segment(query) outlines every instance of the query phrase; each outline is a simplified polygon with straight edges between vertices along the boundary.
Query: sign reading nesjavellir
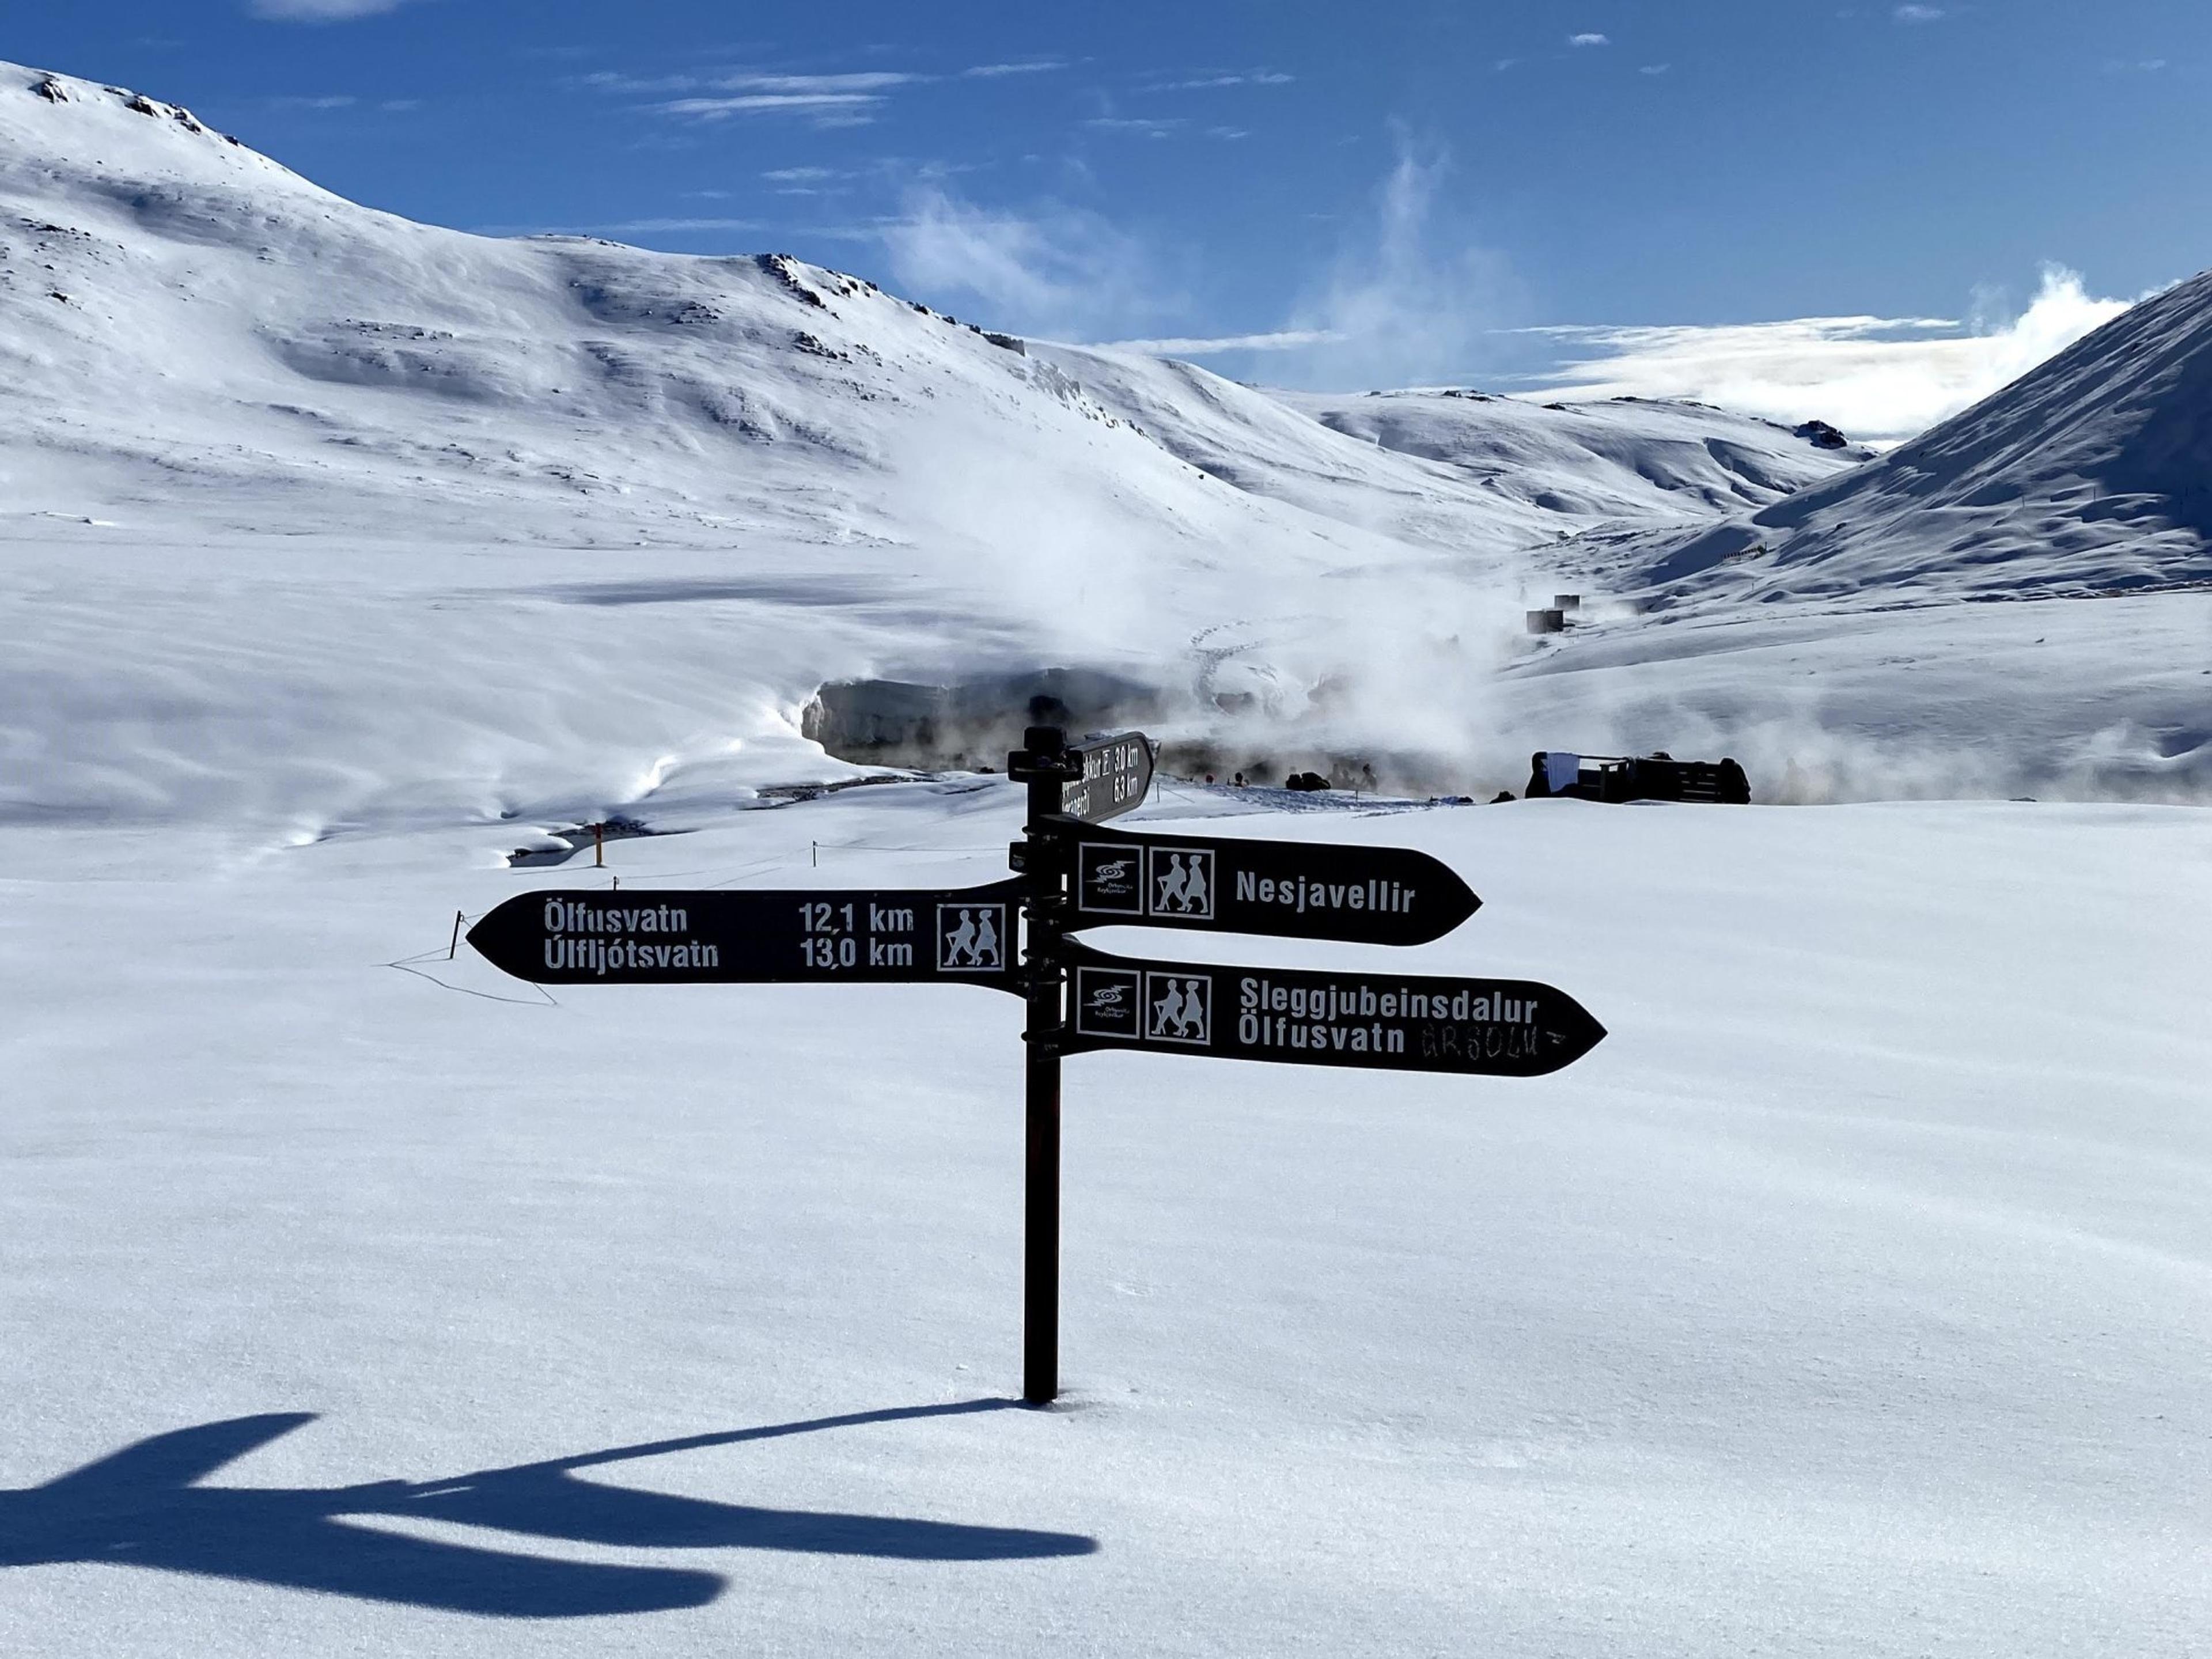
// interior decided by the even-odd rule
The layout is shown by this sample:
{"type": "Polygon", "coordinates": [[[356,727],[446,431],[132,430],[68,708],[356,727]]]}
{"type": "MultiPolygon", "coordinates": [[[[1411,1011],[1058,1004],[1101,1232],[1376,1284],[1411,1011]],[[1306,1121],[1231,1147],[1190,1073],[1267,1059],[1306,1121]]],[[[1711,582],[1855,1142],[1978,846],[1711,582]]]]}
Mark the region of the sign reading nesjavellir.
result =
{"type": "Polygon", "coordinates": [[[1450,868],[1427,854],[1407,849],[1122,832],[1109,836],[1085,834],[1077,840],[1074,897],[1078,927],[1115,923],[1397,945],[1420,945],[1441,937],[1472,916],[1481,902],[1450,868]]]}
{"type": "Polygon", "coordinates": [[[1587,1054],[1606,1034],[1589,1012],[1560,990],[1524,981],[1212,965],[1115,957],[1069,939],[1084,927],[1124,925],[1412,946],[1437,939],[1472,916],[1481,902],[1447,866],[1415,850],[1097,830],[1142,804],[1152,779],[1152,745],[1138,732],[1067,742],[1058,728],[1032,727],[1006,770],[1028,789],[1025,833],[1012,851],[1018,879],[959,890],[609,892],[557,890],[515,896],[495,907],[469,933],[470,943],[503,971],[540,983],[938,982],[983,985],[1026,1000],[1024,1397],[1040,1404],[1057,1395],[1061,1057],[1118,1050],[1219,1059],[1530,1078],[1557,1070],[1587,1054]]]}

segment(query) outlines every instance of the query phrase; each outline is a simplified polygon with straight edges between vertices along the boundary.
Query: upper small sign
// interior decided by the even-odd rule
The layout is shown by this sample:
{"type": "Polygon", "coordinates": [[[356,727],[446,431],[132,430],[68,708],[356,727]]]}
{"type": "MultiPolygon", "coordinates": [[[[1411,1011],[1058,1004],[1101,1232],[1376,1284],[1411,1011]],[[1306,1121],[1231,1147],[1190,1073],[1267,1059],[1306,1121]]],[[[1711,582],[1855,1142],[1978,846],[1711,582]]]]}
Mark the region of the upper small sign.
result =
{"type": "Polygon", "coordinates": [[[1096,738],[1067,746],[1066,755],[1081,764],[1081,777],[1063,786],[1061,811],[1090,824],[1101,823],[1128,811],[1142,803],[1149,789],[1152,775],[1152,756],[1149,741],[1141,732],[1131,732],[1110,737],[1096,738]]]}
{"type": "Polygon", "coordinates": [[[1123,923],[1404,945],[1427,943],[1449,932],[1472,915],[1481,902],[1449,866],[1425,854],[1407,849],[1265,841],[1232,837],[1203,838],[1126,831],[1108,837],[1085,836],[1078,840],[1074,884],[1075,927],[1123,923]]]}
{"type": "Polygon", "coordinates": [[[538,983],[963,981],[1021,994],[1016,929],[1024,888],[1010,881],[954,890],[550,890],[512,897],[486,915],[467,934],[471,945],[506,973],[538,983]]]}

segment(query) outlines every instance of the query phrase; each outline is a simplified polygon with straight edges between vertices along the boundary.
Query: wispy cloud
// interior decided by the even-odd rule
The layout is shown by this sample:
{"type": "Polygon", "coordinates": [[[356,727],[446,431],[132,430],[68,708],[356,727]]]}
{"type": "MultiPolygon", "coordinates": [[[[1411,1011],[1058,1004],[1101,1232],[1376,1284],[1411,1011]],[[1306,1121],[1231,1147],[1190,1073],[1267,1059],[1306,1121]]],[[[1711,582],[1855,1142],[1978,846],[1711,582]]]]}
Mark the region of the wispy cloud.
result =
{"type": "Polygon", "coordinates": [[[654,95],[680,93],[690,95],[664,98],[649,107],[660,115],[708,124],[740,117],[787,116],[804,118],[817,128],[853,127],[872,124],[890,90],[931,81],[937,77],[916,73],[887,70],[810,74],[754,72],[670,75],[644,77],[605,70],[579,77],[577,84],[617,94],[654,95]]]}
{"type": "Polygon", "coordinates": [[[1181,118],[1127,118],[1109,115],[1089,118],[1082,124],[1086,127],[1097,131],[1122,132],[1158,139],[1168,137],[1176,130],[1188,124],[1181,118]]]}
{"type": "Polygon", "coordinates": [[[352,107],[361,100],[349,94],[322,96],[288,95],[273,97],[267,100],[270,107],[281,110],[331,111],[352,107]]]}
{"type": "Polygon", "coordinates": [[[996,78],[1059,71],[1067,67],[1064,60],[1048,58],[1034,59],[973,65],[960,72],[964,78],[996,78]]]}
{"type": "Polygon", "coordinates": [[[389,12],[405,3],[409,0],[250,0],[249,10],[256,16],[276,21],[343,21],[389,12]]]}
{"type": "Polygon", "coordinates": [[[1328,331],[1293,329],[1249,334],[1217,337],[1174,337],[1161,338],[1122,340],[1103,343],[1106,348],[1155,356],[1185,357],[1214,356],[1238,352],[1273,352],[1294,350],[1316,345],[1335,343],[1344,337],[1328,331]]]}
{"type": "Polygon", "coordinates": [[[715,78],[709,84],[720,90],[786,94],[857,94],[881,92],[888,88],[924,82],[933,77],[916,74],[890,71],[869,71],[845,73],[805,75],[781,74],[749,74],[715,78]]]}
{"type": "Polygon", "coordinates": [[[1395,163],[1376,190],[1371,211],[1346,230],[1334,261],[1280,327],[1243,333],[1118,339],[1120,348],[1164,356],[1208,356],[1262,352],[1276,357],[1267,374],[1273,382],[1341,389],[1437,382],[1469,368],[1477,346],[1512,308],[1514,284],[1502,260],[1476,246],[1442,204],[1450,161],[1442,151],[1423,149],[1401,133],[1395,163]]]}
{"type": "Polygon", "coordinates": [[[471,228],[474,234],[495,237],[564,236],[619,237],[714,232],[762,232],[773,228],[763,222],[743,218],[672,216],[669,217],[643,217],[623,221],[588,224],[481,225],[471,228]]]}
{"type": "Polygon", "coordinates": [[[601,233],[616,235],[724,231],[757,231],[769,228],[758,221],[732,217],[677,217],[641,218],[595,227],[601,233]]]}
{"type": "Polygon", "coordinates": [[[1292,350],[1291,379],[1300,384],[1339,388],[1430,383],[1468,370],[1480,337],[1498,326],[1512,307],[1516,288],[1503,258],[1480,246],[1446,201],[1444,189],[1452,169],[1449,154],[1400,134],[1395,162],[1376,190],[1370,213],[1347,231],[1331,267],[1288,320],[1285,332],[1310,332],[1315,343],[1292,350]]]}
{"type": "Polygon", "coordinates": [[[1672,65],[1668,64],[1639,65],[1639,74],[1649,76],[1662,76],[1669,72],[1672,65]]]}
{"type": "Polygon", "coordinates": [[[1948,15],[1947,9],[1920,3],[1907,3],[1895,6],[1893,15],[1897,21],[1910,24],[1923,24],[1934,22],[1942,19],[1948,15]]]}
{"type": "Polygon", "coordinates": [[[1288,73],[1266,70],[1221,73],[1181,79],[1155,81],[1146,84],[1140,89],[1149,92],[1217,89],[1246,86],[1274,86],[1291,84],[1297,77],[1288,73]]]}
{"type": "Polygon", "coordinates": [[[811,116],[817,124],[861,125],[873,118],[869,112],[884,100],[872,93],[818,93],[751,94],[724,97],[691,97],[666,101],[654,106],[661,113],[714,123],[742,115],[793,114],[811,116]]]}
{"type": "Polygon", "coordinates": [[[940,304],[976,304],[994,325],[1034,336],[1070,339],[1093,338],[1173,314],[1182,301],[1161,276],[1159,261],[1133,236],[1094,212],[1052,201],[1024,210],[981,207],[932,183],[908,192],[902,216],[873,232],[887,251],[895,280],[904,289],[940,304]]]}
{"type": "Polygon", "coordinates": [[[1974,322],[1945,319],[1821,318],[1717,327],[1619,327],[1536,330],[1570,348],[1595,351],[1547,377],[1542,396],[1689,398],[1790,423],[1819,416],[1863,439],[1898,439],[1912,435],[1990,394],[2126,309],[2130,301],[2091,296],[2077,273],[2051,266],[2032,302],[2014,317],[1992,305],[1974,322]]]}
{"type": "Polygon", "coordinates": [[[1611,45],[1609,37],[1601,33],[1589,32],[1576,33],[1569,37],[1567,44],[1571,47],[1579,48],[1602,47],[1611,45]]]}

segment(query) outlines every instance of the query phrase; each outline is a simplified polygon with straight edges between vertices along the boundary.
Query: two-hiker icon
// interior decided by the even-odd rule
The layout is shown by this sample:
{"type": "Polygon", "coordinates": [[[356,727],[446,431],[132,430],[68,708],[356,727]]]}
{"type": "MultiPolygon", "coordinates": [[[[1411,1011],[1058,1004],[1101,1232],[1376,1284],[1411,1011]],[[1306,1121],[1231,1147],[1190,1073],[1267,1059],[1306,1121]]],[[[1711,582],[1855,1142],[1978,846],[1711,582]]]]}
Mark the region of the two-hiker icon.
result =
{"type": "Polygon", "coordinates": [[[1000,969],[1005,967],[1001,942],[1005,928],[1005,908],[999,905],[940,905],[939,967],[942,971],[957,969],[1000,969]],[[956,915],[957,919],[947,925],[945,917],[956,915]]]}

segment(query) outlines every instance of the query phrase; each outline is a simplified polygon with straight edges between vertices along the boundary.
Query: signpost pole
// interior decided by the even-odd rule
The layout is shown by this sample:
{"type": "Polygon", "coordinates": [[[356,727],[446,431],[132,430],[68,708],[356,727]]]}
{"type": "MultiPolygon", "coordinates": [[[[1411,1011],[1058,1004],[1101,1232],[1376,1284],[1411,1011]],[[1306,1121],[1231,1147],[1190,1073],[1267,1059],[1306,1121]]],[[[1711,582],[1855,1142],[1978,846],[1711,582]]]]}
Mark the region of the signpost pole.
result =
{"type": "Polygon", "coordinates": [[[1028,786],[1027,819],[1015,866],[1024,880],[1027,921],[1025,1098],[1026,1138],[1024,1274],[1024,1399],[1031,1405],[1048,1404],[1059,1394],[1058,1369],[1061,1158],[1060,1062],[1063,1025],[1063,936],[1067,918],[1064,845],[1058,824],[1066,783],[1079,774],[1066,753],[1064,733],[1056,727],[1028,727],[1023,750],[1009,757],[1009,775],[1028,786]]]}

